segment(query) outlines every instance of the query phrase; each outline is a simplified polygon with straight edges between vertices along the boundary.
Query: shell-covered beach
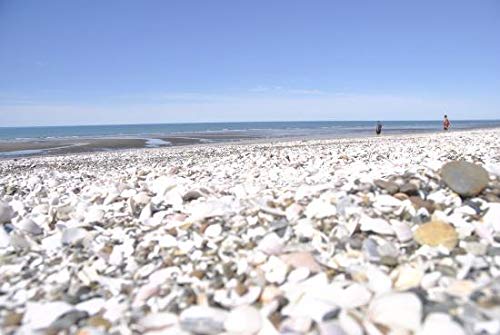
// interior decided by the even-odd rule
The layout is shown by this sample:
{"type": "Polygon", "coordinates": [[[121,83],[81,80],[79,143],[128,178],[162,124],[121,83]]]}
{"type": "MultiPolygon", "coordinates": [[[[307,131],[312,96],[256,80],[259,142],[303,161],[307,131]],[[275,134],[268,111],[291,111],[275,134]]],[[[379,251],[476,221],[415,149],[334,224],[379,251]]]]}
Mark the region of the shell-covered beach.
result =
{"type": "Polygon", "coordinates": [[[386,136],[357,139],[311,140],[237,144],[211,144],[195,146],[0,160],[0,333],[7,334],[320,334],[324,335],[359,334],[500,334],[500,129],[431,134],[386,136]]]}

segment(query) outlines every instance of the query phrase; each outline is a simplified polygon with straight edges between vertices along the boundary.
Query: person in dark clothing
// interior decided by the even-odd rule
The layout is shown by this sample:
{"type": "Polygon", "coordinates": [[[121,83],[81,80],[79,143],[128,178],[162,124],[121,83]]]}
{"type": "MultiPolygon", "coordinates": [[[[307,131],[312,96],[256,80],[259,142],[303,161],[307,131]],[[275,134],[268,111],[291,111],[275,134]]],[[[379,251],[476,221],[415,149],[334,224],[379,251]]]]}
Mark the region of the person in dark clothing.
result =
{"type": "Polygon", "coordinates": [[[450,129],[451,124],[447,116],[448,115],[444,115],[443,126],[444,131],[448,131],[449,127],[450,129]]]}
{"type": "Polygon", "coordinates": [[[377,135],[380,135],[382,131],[382,125],[380,121],[377,121],[377,124],[375,130],[377,135]]]}

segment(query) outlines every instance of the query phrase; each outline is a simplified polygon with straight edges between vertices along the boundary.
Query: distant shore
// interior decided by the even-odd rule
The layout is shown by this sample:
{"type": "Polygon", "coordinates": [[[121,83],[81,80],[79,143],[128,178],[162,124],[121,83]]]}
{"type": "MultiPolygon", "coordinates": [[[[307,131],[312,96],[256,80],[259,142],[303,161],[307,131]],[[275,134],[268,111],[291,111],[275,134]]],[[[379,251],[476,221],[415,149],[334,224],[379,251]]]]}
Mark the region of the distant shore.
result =
{"type": "MultiPolygon", "coordinates": [[[[260,132],[244,131],[240,132],[234,131],[206,132],[169,135],[121,136],[66,137],[60,138],[25,139],[8,140],[0,139],[0,159],[58,155],[112,151],[132,149],[142,149],[166,147],[188,146],[215,143],[227,143],[238,142],[259,143],[300,140],[323,140],[343,138],[367,138],[376,136],[371,129],[364,128],[356,132],[348,132],[330,133],[311,128],[309,135],[301,133],[290,136],[290,132],[286,133],[271,132],[267,135],[260,132]]],[[[381,136],[399,136],[438,133],[443,132],[439,128],[425,129],[384,129],[381,136]]],[[[451,133],[484,129],[500,129],[499,125],[494,124],[488,127],[484,126],[477,128],[465,128],[453,129],[449,131],[451,133]]]]}

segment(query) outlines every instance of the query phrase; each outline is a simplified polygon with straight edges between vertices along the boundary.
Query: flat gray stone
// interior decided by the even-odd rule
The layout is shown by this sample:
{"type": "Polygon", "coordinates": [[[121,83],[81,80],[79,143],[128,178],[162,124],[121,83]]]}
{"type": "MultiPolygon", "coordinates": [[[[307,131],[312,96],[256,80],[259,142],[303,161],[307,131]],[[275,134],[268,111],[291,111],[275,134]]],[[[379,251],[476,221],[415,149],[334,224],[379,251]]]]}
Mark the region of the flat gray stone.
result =
{"type": "Polygon", "coordinates": [[[474,196],[480,193],[489,184],[489,176],[486,170],[481,166],[463,161],[453,161],[445,164],[441,169],[441,177],[448,187],[457,193],[463,196],[474,196]]]}
{"type": "Polygon", "coordinates": [[[374,184],[378,187],[387,191],[391,195],[396,193],[399,191],[399,187],[396,183],[388,181],[384,181],[384,180],[379,179],[374,181],[374,184]]]}

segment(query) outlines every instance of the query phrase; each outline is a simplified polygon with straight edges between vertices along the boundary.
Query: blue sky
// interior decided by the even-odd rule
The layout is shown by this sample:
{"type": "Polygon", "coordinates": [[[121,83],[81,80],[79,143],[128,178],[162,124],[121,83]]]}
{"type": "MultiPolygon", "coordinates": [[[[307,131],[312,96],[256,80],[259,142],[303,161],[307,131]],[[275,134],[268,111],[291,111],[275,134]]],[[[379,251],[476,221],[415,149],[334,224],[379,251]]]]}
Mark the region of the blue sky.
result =
{"type": "Polygon", "coordinates": [[[286,0],[168,1],[28,0],[24,1],[0,0],[0,126],[123,123],[280,120],[373,120],[440,119],[445,111],[454,119],[500,118],[500,2],[496,0],[372,1],[300,1],[286,0]]]}

